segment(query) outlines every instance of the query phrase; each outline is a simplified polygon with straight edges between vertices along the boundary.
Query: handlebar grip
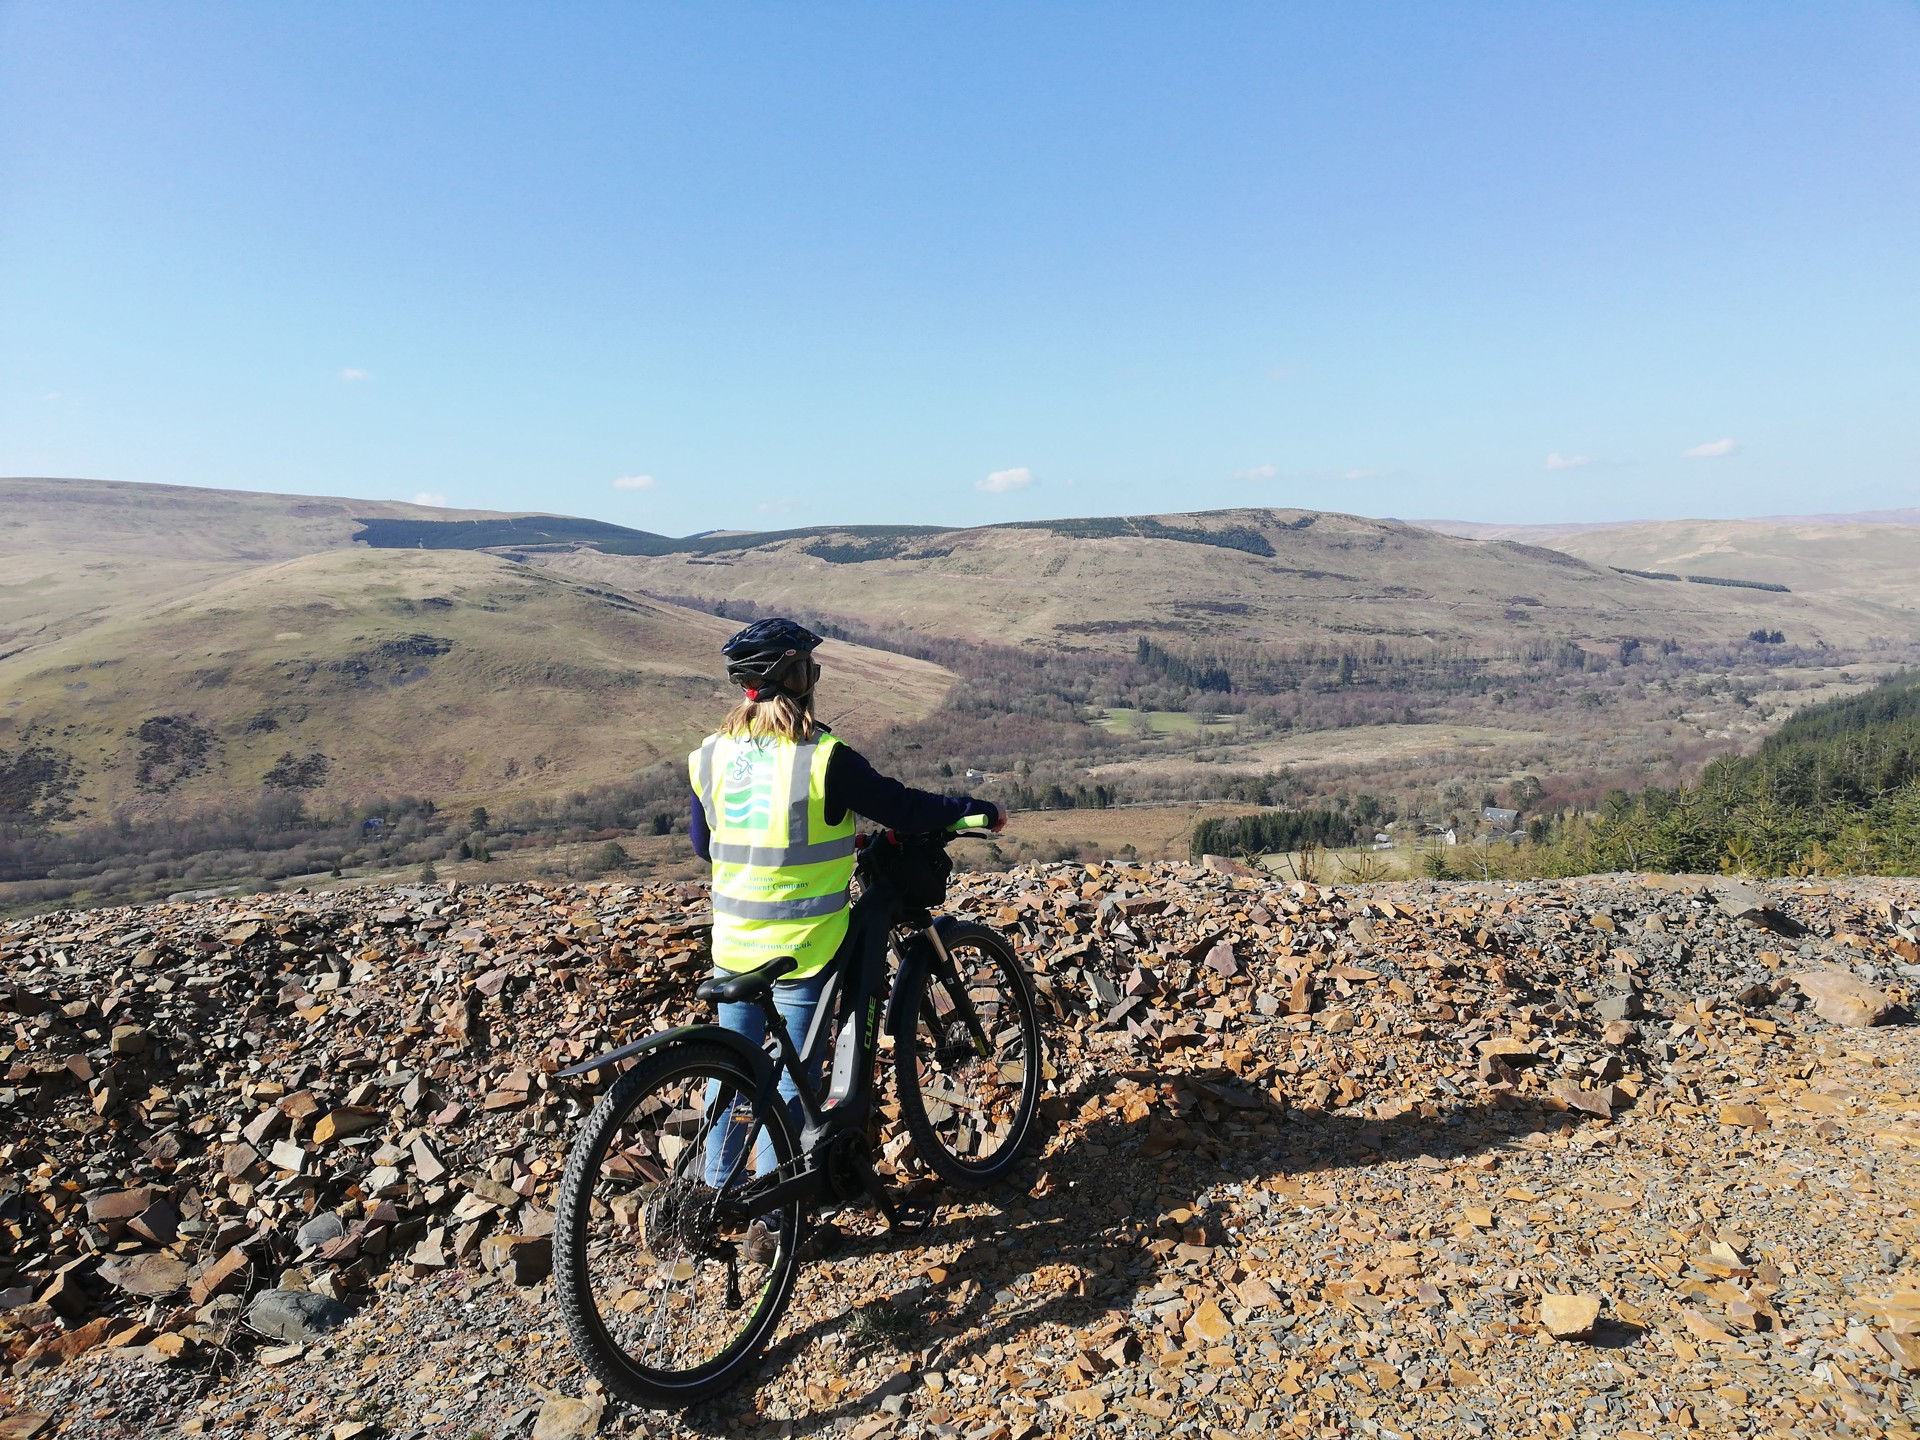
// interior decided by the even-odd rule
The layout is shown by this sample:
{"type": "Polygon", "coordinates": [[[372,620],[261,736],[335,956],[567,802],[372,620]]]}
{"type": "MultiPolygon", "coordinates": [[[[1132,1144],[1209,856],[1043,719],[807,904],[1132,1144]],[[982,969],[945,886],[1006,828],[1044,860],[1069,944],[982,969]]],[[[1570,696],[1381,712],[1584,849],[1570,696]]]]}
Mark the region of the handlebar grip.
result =
{"type": "Polygon", "coordinates": [[[992,816],[975,814],[962,817],[951,828],[956,832],[983,829],[990,829],[992,822],[992,816]]]}

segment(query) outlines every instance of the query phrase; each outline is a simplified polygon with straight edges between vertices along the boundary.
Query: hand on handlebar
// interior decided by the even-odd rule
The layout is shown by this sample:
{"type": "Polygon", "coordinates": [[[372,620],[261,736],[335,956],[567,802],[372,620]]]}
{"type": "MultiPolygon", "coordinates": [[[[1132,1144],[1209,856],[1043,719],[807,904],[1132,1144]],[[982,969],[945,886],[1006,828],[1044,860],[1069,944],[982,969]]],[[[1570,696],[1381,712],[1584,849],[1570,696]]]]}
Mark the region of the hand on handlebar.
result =
{"type": "Polygon", "coordinates": [[[956,834],[986,830],[996,834],[1001,833],[1006,828],[1008,817],[1004,808],[992,802],[982,802],[992,806],[989,814],[971,814],[964,817],[953,825],[952,831],[956,834]]]}

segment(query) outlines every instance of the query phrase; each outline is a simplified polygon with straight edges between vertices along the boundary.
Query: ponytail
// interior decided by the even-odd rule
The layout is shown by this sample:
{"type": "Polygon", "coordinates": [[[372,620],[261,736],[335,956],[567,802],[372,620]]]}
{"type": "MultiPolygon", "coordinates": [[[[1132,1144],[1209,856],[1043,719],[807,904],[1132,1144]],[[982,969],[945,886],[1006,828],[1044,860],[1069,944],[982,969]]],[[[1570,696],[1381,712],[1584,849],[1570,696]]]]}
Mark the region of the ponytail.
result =
{"type": "Polygon", "coordinates": [[[798,744],[813,739],[817,728],[811,705],[811,694],[800,698],[781,688],[769,691],[746,693],[721,723],[720,733],[732,739],[779,739],[798,744]]]}

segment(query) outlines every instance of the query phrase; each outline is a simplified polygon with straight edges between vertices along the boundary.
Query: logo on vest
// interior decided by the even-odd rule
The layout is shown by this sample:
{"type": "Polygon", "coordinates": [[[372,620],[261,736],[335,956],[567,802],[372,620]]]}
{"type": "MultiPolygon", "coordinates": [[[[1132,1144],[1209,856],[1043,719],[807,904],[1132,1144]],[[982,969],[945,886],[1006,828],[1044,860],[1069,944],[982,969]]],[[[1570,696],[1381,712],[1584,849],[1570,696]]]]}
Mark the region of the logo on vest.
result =
{"type": "Polygon", "coordinates": [[[765,830],[770,826],[775,759],[771,753],[756,746],[739,750],[729,763],[724,780],[722,800],[726,824],[731,827],[765,830]]]}

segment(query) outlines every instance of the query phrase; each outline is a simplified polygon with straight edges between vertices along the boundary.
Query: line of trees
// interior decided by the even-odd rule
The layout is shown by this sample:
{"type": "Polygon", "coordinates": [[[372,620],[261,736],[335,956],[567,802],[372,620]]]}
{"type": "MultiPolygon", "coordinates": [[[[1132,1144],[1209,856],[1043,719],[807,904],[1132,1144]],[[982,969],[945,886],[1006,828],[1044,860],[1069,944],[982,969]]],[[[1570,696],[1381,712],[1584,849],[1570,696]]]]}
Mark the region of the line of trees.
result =
{"type": "Polygon", "coordinates": [[[1351,814],[1331,808],[1271,811],[1236,817],[1208,817],[1194,827],[1191,851],[1196,858],[1205,854],[1248,855],[1295,851],[1307,845],[1342,847],[1355,842],[1355,823],[1351,814]]]}

